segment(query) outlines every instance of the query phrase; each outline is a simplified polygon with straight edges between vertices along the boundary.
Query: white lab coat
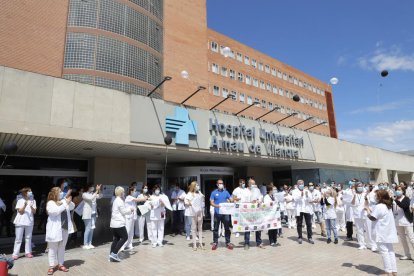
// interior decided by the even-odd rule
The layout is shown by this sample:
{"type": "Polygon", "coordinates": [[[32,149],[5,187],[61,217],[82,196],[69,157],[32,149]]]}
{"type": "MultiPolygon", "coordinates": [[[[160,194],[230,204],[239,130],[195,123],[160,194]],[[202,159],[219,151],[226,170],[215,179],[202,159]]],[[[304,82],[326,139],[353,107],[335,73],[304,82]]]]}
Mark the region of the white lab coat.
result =
{"type": "Polygon", "coordinates": [[[75,206],[73,202],[68,205],[65,200],[62,200],[62,204],[60,206],[54,201],[51,200],[47,202],[46,211],[47,209],[48,217],[46,228],[46,239],[45,237],[46,242],[59,242],[63,240],[62,233],[61,217],[61,213],[65,211],[67,212],[68,224],[68,234],[74,233],[74,230],[71,218],[70,211],[74,209],[75,206]]]}

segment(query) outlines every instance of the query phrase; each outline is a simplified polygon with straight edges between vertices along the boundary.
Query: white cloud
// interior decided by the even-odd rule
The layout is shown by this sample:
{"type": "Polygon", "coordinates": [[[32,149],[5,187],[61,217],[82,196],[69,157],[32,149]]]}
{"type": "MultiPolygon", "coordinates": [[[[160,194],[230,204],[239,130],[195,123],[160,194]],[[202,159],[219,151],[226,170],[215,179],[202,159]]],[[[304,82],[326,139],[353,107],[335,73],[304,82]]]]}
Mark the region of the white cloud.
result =
{"type": "Polygon", "coordinates": [[[414,150],[413,140],[414,142],[414,120],[402,120],[400,121],[379,123],[366,129],[351,129],[340,132],[339,138],[344,140],[377,147],[393,151],[414,150]]]}
{"type": "Polygon", "coordinates": [[[385,69],[392,71],[396,70],[409,71],[414,71],[414,54],[404,54],[398,46],[394,46],[389,49],[378,48],[383,44],[381,43],[376,43],[377,49],[371,54],[365,56],[358,59],[358,64],[361,68],[371,70],[375,70],[380,71],[385,69]]]}
{"type": "Polygon", "coordinates": [[[347,61],[347,58],[344,56],[339,56],[337,60],[337,64],[338,66],[345,65],[347,61]]]}
{"type": "Polygon", "coordinates": [[[414,104],[414,100],[412,99],[406,99],[408,100],[403,100],[399,101],[389,102],[379,105],[368,106],[363,108],[356,109],[349,112],[347,113],[353,115],[364,113],[381,113],[385,111],[396,110],[402,108],[402,107],[414,104]]]}

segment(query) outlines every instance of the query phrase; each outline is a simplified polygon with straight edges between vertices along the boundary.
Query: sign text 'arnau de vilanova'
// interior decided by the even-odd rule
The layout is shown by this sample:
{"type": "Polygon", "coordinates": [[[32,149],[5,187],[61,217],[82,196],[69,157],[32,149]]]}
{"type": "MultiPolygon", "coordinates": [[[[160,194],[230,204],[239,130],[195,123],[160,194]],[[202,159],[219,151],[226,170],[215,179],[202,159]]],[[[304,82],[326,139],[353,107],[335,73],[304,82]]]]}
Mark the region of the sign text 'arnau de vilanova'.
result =
{"type": "Polygon", "coordinates": [[[298,138],[293,135],[284,135],[276,133],[272,131],[269,132],[264,129],[260,128],[258,133],[261,141],[264,145],[265,149],[262,149],[262,145],[255,144],[256,132],[255,127],[247,127],[244,125],[234,125],[219,123],[218,120],[209,118],[209,129],[211,136],[210,148],[221,151],[236,152],[243,153],[245,146],[244,141],[251,141],[247,145],[249,153],[262,154],[262,150],[266,150],[267,155],[270,156],[285,158],[299,158],[299,148],[304,148],[304,142],[303,138],[298,138]],[[226,136],[233,139],[233,141],[229,140],[224,140],[226,136]],[[218,139],[220,135],[223,139],[218,139]]]}

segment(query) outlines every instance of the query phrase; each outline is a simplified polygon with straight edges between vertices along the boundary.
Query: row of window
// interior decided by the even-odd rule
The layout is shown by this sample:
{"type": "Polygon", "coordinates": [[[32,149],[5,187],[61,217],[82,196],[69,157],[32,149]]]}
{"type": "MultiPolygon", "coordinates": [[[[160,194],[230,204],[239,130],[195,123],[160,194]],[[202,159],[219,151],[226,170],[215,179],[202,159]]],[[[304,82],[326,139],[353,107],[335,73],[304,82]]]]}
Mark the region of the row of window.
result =
{"type": "MultiPolygon", "coordinates": [[[[224,77],[228,77],[233,80],[237,80],[240,82],[244,82],[248,85],[251,85],[258,88],[272,92],[276,95],[285,96],[292,99],[294,95],[299,94],[295,92],[284,89],[257,79],[248,75],[244,75],[243,73],[239,72],[236,73],[236,71],[232,69],[228,69],[227,67],[220,66],[212,62],[211,67],[211,71],[216,74],[221,75],[224,77]]],[[[300,96],[301,103],[306,104],[317,109],[326,111],[326,105],[321,103],[317,101],[306,97],[300,96]]]]}
{"type": "Polygon", "coordinates": [[[68,19],[68,26],[79,27],[97,28],[103,30],[111,32],[127,37],[145,44],[157,51],[162,53],[163,41],[163,32],[161,26],[144,14],[140,13],[124,4],[111,0],[89,0],[86,2],[79,0],[72,0],[70,3],[68,19]]]}
{"type": "Polygon", "coordinates": [[[265,100],[260,100],[259,98],[250,96],[245,94],[246,93],[239,92],[222,87],[222,88],[216,85],[212,86],[212,91],[210,91],[213,95],[218,96],[226,97],[229,95],[233,95],[233,100],[250,105],[257,101],[256,107],[261,107],[265,109],[271,110],[278,107],[277,111],[283,114],[297,113],[297,117],[300,119],[307,119],[310,117],[314,117],[310,120],[318,124],[326,121],[310,114],[309,114],[283,106],[279,106],[277,103],[268,102],[265,100]]]}
{"type": "Polygon", "coordinates": [[[83,33],[68,33],[65,48],[64,68],[81,69],[89,69],[107,72],[125,76],[149,83],[155,86],[161,81],[161,74],[162,66],[157,58],[150,53],[142,49],[121,41],[106,37],[83,33]]]}
{"type": "MultiPolygon", "coordinates": [[[[232,49],[229,54],[229,57],[254,68],[264,72],[270,74],[275,77],[277,77],[286,81],[293,84],[308,90],[318,95],[325,96],[324,90],[304,81],[297,78],[280,70],[263,63],[243,54],[238,52],[236,54],[232,49]]],[[[217,42],[211,41],[210,46],[211,51],[219,53],[224,55],[225,50],[226,46],[220,45],[217,42]]]]}

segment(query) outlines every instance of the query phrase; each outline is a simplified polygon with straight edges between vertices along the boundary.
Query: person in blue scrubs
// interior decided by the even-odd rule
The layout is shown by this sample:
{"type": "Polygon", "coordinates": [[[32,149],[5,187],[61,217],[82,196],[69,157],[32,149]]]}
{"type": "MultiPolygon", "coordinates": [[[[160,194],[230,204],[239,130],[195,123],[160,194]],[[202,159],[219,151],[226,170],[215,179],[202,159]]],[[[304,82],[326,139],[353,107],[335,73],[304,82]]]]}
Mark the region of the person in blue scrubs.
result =
{"type": "Polygon", "coordinates": [[[210,202],[211,206],[215,207],[214,210],[214,220],[213,241],[212,250],[216,250],[218,245],[218,231],[220,223],[223,223],[225,230],[225,235],[226,247],[230,250],[232,250],[234,246],[230,242],[230,238],[231,234],[230,229],[230,223],[231,215],[224,215],[219,213],[220,203],[233,202],[232,198],[228,191],[224,189],[224,183],[222,179],[217,179],[217,189],[212,192],[210,198],[210,202]]]}

